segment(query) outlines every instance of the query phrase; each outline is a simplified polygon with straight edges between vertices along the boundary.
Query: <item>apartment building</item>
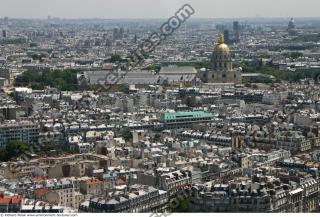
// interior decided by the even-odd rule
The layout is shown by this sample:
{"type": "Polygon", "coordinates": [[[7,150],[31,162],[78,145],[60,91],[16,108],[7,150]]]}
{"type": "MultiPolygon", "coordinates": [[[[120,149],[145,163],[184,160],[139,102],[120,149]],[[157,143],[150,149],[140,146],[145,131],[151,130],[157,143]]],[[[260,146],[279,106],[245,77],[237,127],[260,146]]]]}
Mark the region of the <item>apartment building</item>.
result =
{"type": "Polygon", "coordinates": [[[141,184],[148,185],[155,187],[168,192],[169,196],[171,196],[189,186],[192,184],[192,174],[190,171],[184,170],[177,170],[177,171],[161,173],[153,174],[144,173],[138,174],[138,176],[137,183],[141,184]]]}
{"type": "Polygon", "coordinates": [[[212,183],[209,185],[200,185],[192,188],[193,195],[192,200],[192,210],[200,212],[291,212],[313,212],[318,210],[319,206],[319,200],[317,196],[319,193],[319,180],[311,177],[305,178],[301,178],[302,182],[287,182],[275,177],[269,176],[254,176],[252,180],[243,178],[236,181],[232,181],[226,184],[218,184],[212,183]]]}
{"type": "Polygon", "coordinates": [[[31,122],[27,121],[21,121],[19,122],[10,122],[3,124],[1,124],[0,129],[0,147],[5,145],[10,141],[21,141],[28,144],[36,145],[38,144],[39,136],[39,127],[35,124],[31,122]]]}
{"type": "Polygon", "coordinates": [[[101,194],[104,188],[103,182],[100,180],[95,178],[91,178],[91,179],[81,181],[80,184],[80,192],[84,194],[96,195],[101,194]]]}
{"type": "Polygon", "coordinates": [[[153,212],[163,212],[167,209],[168,203],[168,196],[166,191],[159,190],[151,186],[134,184],[130,188],[123,191],[112,192],[112,193],[106,195],[106,197],[94,197],[89,200],[81,204],[79,208],[81,212],[109,212],[107,213],[114,212],[136,213],[153,212]]]}

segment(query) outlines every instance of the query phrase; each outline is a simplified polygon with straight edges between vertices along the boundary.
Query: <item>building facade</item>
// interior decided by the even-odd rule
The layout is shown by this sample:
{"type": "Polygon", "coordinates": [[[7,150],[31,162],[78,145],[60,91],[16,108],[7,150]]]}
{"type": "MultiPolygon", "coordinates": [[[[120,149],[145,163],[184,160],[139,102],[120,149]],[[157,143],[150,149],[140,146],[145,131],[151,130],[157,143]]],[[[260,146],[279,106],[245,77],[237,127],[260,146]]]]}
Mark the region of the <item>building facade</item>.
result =
{"type": "Polygon", "coordinates": [[[0,126],[0,147],[5,145],[10,141],[20,141],[28,144],[37,145],[39,141],[39,128],[36,124],[29,122],[19,122],[15,123],[12,123],[4,124],[0,126]]]}

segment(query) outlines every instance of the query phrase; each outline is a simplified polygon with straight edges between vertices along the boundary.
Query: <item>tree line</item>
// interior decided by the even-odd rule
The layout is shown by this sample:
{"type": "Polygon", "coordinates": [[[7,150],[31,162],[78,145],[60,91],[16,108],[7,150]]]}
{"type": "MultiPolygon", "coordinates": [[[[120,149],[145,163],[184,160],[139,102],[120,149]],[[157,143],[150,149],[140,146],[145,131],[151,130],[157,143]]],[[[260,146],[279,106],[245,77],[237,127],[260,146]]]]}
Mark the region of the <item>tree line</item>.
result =
{"type": "Polygon", "coordinates": [[[69,69],[65,70],[57,70],[41,72],[26,71],[15,79],[14,86],[24,86],[30,87],[33,89],[41,90],[48,86],[56,88],[62,91],[71,91],[78,90],[77,75],[77,70],[72,69],[69,69]]]}

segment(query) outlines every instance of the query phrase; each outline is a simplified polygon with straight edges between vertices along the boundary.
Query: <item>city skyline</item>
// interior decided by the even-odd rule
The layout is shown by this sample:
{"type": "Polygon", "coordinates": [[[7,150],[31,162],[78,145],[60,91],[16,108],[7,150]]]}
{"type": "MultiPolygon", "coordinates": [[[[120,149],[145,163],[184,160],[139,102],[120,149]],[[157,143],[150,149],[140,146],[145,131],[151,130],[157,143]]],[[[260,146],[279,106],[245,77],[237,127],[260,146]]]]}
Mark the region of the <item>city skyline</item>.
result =
{"type": "Polygon", "coordinates": [[[54,1],[42,0],[30,0],[21,2],[17,0],[1,0],[2,6],[0,9],[0,15],[17,18],[47,18],[48,16],[66,18],[90,18],[113,19],[137,19],[160,18],[167,18],[176,10],[186,3],[189,3],[196,11],[195,18],[271,18],[275,17],[279,18],[286,17],[319,17],[317,9],[320,5],[320,2],[313,0],[309,0],[302,2],[296,2],[292,5],[292,1],[286,0],[275,1],[277,0],[263,1],[245,0],[240,2],[232,0],[219,1],[215,0],[211,1],[207,0],[203,0],[200,2],[193,0],[186,1],[180,0],[164,0],[160,2],[153,0],[138,0],[134,1],[120,0],[94,0],[90,1],[84,0],[69,0],[65,1],[59,0],[54,1]]]}

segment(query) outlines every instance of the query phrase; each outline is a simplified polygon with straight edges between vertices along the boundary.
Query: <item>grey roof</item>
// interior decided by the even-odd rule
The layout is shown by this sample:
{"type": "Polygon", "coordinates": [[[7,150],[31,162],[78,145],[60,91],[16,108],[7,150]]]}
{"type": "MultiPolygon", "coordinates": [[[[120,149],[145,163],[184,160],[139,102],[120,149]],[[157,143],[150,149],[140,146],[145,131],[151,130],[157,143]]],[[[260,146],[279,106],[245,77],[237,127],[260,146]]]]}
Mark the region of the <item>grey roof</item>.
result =
{"type": "Polygon", "coordinates": [[[109,200],[106,204],[118,204],[120,202],[116,201],[118,200],[113,199],[109,200]]]}
{"type": "Polygon", "coordinates": [[[197,74],[195,67],[187,66],[183,66],[177,67],[179,66],[165,66],[167,67],[162,67],[159,73],[160,75],[167,74],[176,74],[180,75],[193,74],[197,74]]]}

